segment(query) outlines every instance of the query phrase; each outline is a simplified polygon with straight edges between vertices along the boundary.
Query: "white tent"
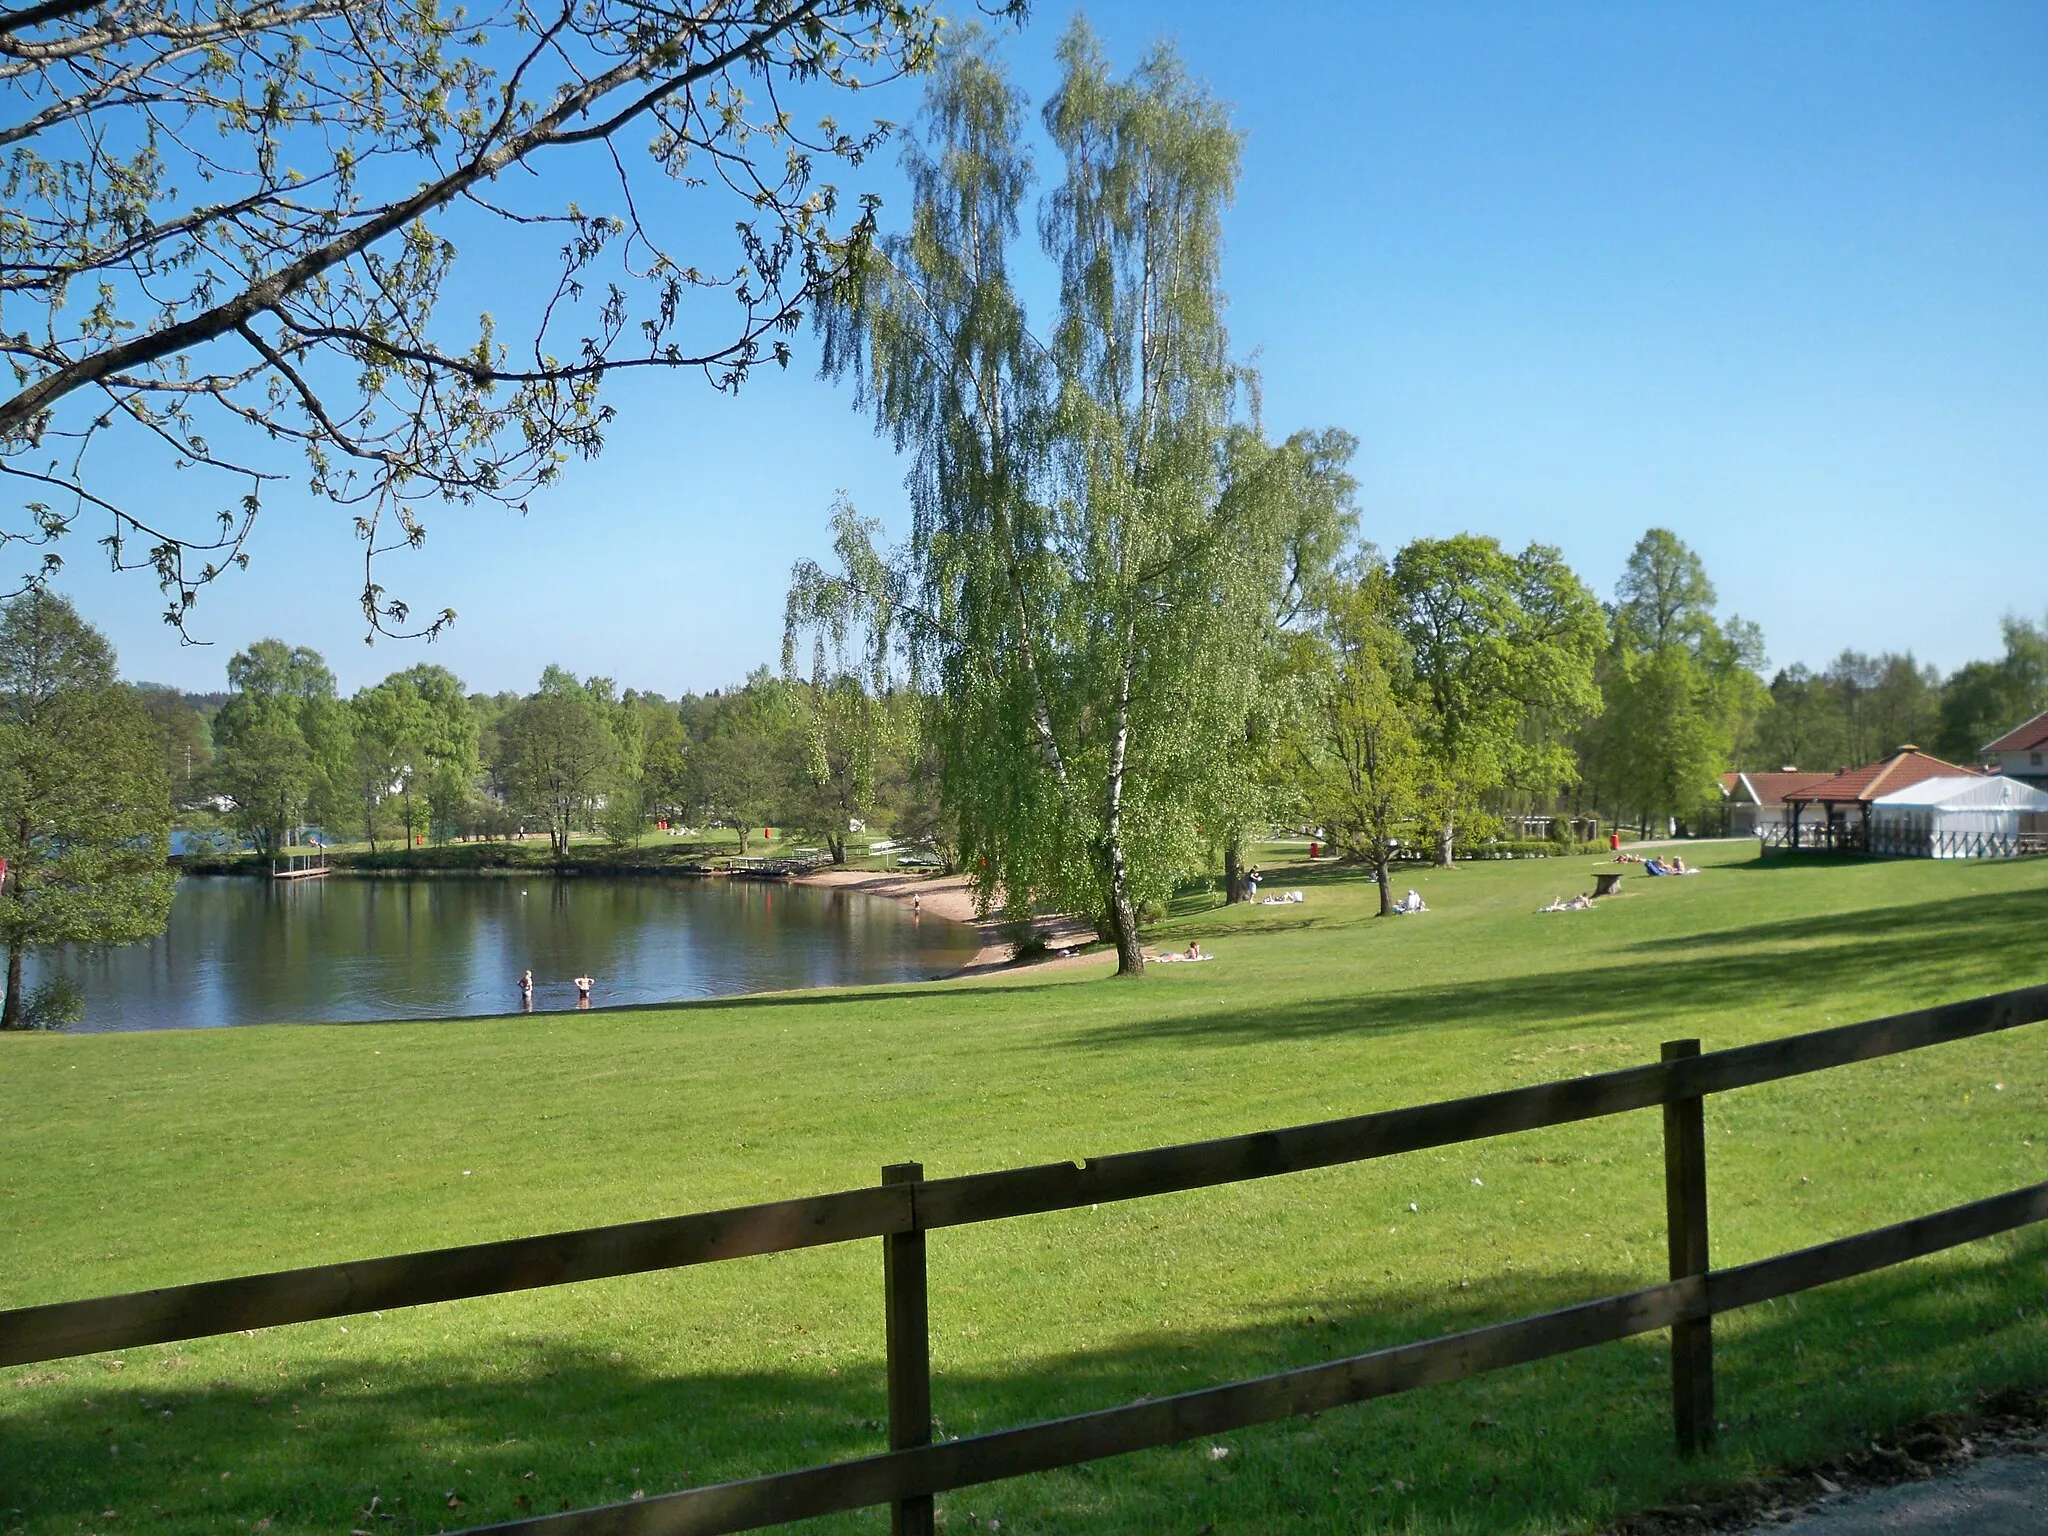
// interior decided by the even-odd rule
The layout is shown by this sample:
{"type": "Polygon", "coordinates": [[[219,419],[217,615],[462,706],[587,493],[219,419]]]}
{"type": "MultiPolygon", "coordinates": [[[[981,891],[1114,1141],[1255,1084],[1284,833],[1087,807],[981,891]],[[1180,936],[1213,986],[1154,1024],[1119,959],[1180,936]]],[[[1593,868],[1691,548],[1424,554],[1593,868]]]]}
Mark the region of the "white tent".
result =
{"type": "Polygon", "coordinates": [[[2013,857],[2024,851],[2038,851],[2048,827],[2048,793],[2010,778],[1999,776],[1939,776],[1876,798],[1871,804],[1871,853],[1939,858],[2013,857]]]}

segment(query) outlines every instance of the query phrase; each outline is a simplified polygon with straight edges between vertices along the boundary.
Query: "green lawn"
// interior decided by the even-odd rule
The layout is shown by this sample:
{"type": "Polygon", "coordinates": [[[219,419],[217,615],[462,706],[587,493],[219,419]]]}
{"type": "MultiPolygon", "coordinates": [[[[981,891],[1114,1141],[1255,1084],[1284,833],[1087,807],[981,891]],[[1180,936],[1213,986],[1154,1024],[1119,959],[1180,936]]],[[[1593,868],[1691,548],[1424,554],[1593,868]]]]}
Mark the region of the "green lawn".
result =
{"type": "MultiPolygon", "coordinates": [[[[1514,861],[1412,875],[1431,913],[1376,922],[1370,886],[1333,870],[1277,870],[1267,889],[1304,888],[1305,906],[1179,911],[1159,941],[1199,937],[1219,958],[1121,984],[1090,970],[665,1009],[410,1025],[0,1039],[0,1306],[753,1201],[873,1181],[882,1163],[920,1158],[932,1176],[1137,1147],[1446,1097],[1654,1059],[1659,1040],[1697,1034],[1709,1049],[2048,979],[2048,864],[1755,863],[1747,844],[1722,844],[1697,880],[1628,879],[1629,895],[1588,914],[1534,916],[1543,900],[1590,885],[1590,860],[1514,861]]],[[[879,1449],[880,1255],[871,1243],[0,1372],[0,1531],[222,1530],[426,1532],[879,1449]]],[[[1651,1112],[1345,1169],[932,1235],[936,1415],[958,1434],[1287,1367],[1657,1281],[1664,1263],[1659,1120],[1651,1112]]],[[[1722,1448],[1692,1467],[1670,1453],[1665,1353],[1655,1337],[1295,1423],[1045,1476],[942,1497],[944,1529],[1022,1532],[1568,1531],[1765,1466],[1823,1457],[1991,1385],[2048,1379],[2048,1242],[2040,1233],[1988,1243],[1717,1321],[1722,1448]]],[[[2048,1177],[2048,1026],[1713,1099],[1707,1107],[1715,1261],[1734,1263],[2048,1177]]],[[[875,1512],[815,1528],[885,1530],[875,1512]]]]}

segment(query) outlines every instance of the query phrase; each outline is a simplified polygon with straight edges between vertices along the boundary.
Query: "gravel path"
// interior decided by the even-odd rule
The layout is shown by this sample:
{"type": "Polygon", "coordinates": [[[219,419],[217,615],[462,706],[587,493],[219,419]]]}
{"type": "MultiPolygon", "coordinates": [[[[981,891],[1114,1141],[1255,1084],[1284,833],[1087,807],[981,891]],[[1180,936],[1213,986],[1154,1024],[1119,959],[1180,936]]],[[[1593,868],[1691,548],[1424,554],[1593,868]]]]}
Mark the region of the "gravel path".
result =
{"type": "Polygon", "coordinates": [[[2031,1449],[1988,1457],[1926,1479],[1832,1497],[1805,1509],[1790,1520],[1770,1520],[1744,1528],[1752,1536],[1769,1531],[1780,1536],[1967,1536],[2039,1536],[2048,1531],[2048,1447],[2038,1445],[2031,1449]]]}

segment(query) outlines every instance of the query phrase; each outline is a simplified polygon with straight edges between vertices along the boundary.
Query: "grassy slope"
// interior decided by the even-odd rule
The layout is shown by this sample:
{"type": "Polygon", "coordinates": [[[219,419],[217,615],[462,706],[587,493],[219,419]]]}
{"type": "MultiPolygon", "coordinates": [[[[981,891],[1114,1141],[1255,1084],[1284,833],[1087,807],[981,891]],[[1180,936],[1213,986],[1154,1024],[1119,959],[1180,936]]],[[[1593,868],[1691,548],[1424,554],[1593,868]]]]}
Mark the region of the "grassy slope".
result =
{"type": "MultiPolygon", "coordinates": [[[[932,1175],[1102,1152],[1450,1096],[1654,1058],[1659,1039],[1699,1034],[1710,1048],[2048,978],[2048,866],[1744,862],[1652,884],[1591,914],[1532,916],[1543,899],[1589,883],[1586,861],[1498,864],[1415,878],[1435,910],[1420,919],[1369,920],[1371,887],[1335,874],[1287,875],[1309,904],[1177,916],[1161,941],[1199,936],[1220,958],[1125,986],[1086,972],[684,1008],[455,1023],[0,1040],[0,1305],[708,1207],[868,1182],[883,1162],[920,1157],[932,1175]]],[[[716,1266],[0,1373],[0,1532],[118,1528],[163,1511],[166,1529],[427,1531],[856,1453],[880,1446],[878,1255],[865,1245],[716,1266]]],[[[1663,1245],[1658,1121],[1643,1114],[1349,1169],[935,1235],[932,1247],[937,1415],[954,1434],[1256,1373],[1661,1279],[1663,1245]]],[[[2008,1239],[1717,1322],[1724,1448],[1696,1469],[1670,1456],[1661,1341],[1639,1341],[1303,1422],[1103,1464],[942,1499],[948,1530],[997,1514],[1009,1531],[1568,1530],[1755,1466],[1824,1454],[1990,1383],[2048,1375],[2048,1241],[2008,1239]]],[[[1713,1100],[1708,1110],[1716,1262],[1735,1262],[2041,1178],[2048,1172],[2048,1034],[2025,1032],[1713,1100]]],[[[819,1528],[881,1529],[872,1513],[819,1528]]]]}

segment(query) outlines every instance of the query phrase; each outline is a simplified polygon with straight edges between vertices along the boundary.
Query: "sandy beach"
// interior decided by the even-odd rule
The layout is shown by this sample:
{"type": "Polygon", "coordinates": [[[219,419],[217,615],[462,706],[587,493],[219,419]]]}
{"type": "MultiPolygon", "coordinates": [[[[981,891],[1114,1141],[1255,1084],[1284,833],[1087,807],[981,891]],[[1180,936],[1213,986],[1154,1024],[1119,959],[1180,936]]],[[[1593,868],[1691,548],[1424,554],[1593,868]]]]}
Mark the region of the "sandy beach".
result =
{"type": "MultiPolygon", "coordinates": [[[[829,868],[790,878],[795,883],[852,891],[908,902],[916,897],[924,914],[975,928],[981,946],[972,961],[953,976],[974,976],[1017,966],[1013,946],[1004,935],[1001,922],[977,918],[972,884],[964,875],[934,876],[920,874],[829,868]]],[[[1034,922],[1034,930],[1055,950],[1093,943],[1095,936],[1092,926],[1076,918],[1045,917],[1034,922]]],[[[1113,964],[1113,951],[1098,954],[1050,955],[1024,964],[1033,968],[1113,964]]]]}

